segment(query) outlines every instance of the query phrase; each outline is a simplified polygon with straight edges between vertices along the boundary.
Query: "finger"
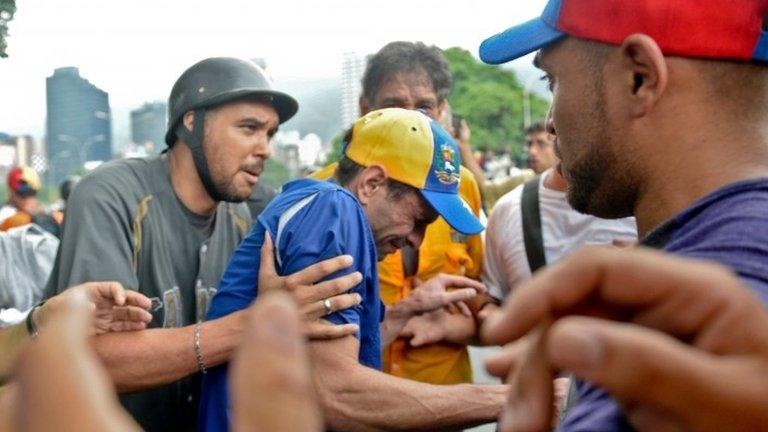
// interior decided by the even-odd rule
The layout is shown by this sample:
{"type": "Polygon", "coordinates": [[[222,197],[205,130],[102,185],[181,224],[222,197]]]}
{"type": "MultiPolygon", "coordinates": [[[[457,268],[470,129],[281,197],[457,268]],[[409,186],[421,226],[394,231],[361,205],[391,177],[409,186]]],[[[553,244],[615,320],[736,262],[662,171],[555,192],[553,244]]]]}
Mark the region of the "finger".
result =
{"type": "Polygon", "coordinates": [[[477,317],[478,321],[483,325],[486,321],[498,311],[497,307],[486,306],[478,312],[477,317]]]}
{"type": "Polygon", "coordinates": [[[701,324],[719,304],[712,303],[712,299],[727,299],[748,296],[729,272],[710,264],[674,258],[663,254],[640,249],[619,251],[608,248],[588,247],[545,269],[517,288],[497,315],[488,321],[481,331],[483,339],[490,343],[501,344],[521,336],[547,317],[564,315],[587,306],[593,307],[585,315],[619,317],[621,312],[630,317],[634,315],[626,311],[650,310],[668,304],[674,304],[675,308],[665,308],[665,316],[654,316],[657,325],[667,325],[672,332],[689,332],[701,324]],[[707,286],[711,294],[700,296],[701,286],[707,286]],[[681,308],[693,312],[681,314],[681,308]]]}
{"type": "Polygon", "coordinates": [[[329,275],[349,267],[353,264],[353,257],[349,255],[342,255],[336,257],[327,259],[323,261],[314,264],[304,269],[289,276],[289,281],[292,286],[311,285],[320,281],[329,275]]]}
{"type": "Polygon", "coordinates": [[[260,250],[260,272],[259,270],[260,275],[277,275],[274,263],[274,249],[271,237],[268,231],[265,231],[263,244],[260,250]]]}
{"type": "Polygon", "coordinates": [[[136,291],[132,290],[125,290],[125,300],[124,305],[129,306],[135,306],[147,310],[151,309],[152,303],[150,299],[144,295],[136,291]]]}
{"type": "Polygon", "coordinates": [[[446,307],[449,313],[454,314],[456,314],[461,313],[461,312],[456,304],[450,304],[446,306],[446,307]]]}
{"type": "Polygon", "coordinates": [[[467,306],[465,302],[461,301],[454,304],[458,307],[459,311],[460,309],[461,314],[468,317],[472,317],[472,313],[468,306],[467,306]]]}
{"type": "Polygon", "coordinates": [[[313,285],[309,285],[301,287],[295,290],[294,294],[300,304],[305,303],[310,303],[320,301],[346,292],[357,286],[362,280],[362,274],[359,272],[355,272],[329,280],[313,285]]]}
{"type": "Polygon", "coordinates": [[[337,296],[327,299],[330,304],[330,311],[327,310],[325,306],[325,300],[316,302],[312,304],[304,306],[301,310],[305,321],[313,321],[338,311],[359,305],[363,299],[358,293],[351,293],[337,296]]]}
{"type": "Polygon", "coordinates": [[[546,326],[542,326],[530,335],[530,341],[522,357],[520,366],[512,371],[510,394],[508,404],[501,413],[499,430],[503,432],[518,431],[543,431],[548,430],[551,424],[553,413],[553,373],[546,358],[546,326]]]}
{"type": "Polygon", "coordinates": [[[305,335],[311,340],[324,340],[335,339],[353,335],[359,331],[359,326],[355,324],[349,324],[337,325],[315,322],[305,325],[305,335]]]}
{"type": "Polygon", "coordinates": [[[153,317],[149,312],[141,308],[133,306],[125,306],[121,307],[116,307],[112,308],[112,320],[118,322],[131,322],[148,323],[152,321],[153,317]]]}
{"type": "Polygon", "coordinates": [[[123,305],[125,302],[125,291],[121,284],[117,282],[89,282],[82,285],[83,288],[86,292],[88,299],[93,302],[97,303],[102,300],[107,300],[111,303],[118,305],[123,305]]]}
{"type": "Polygon", "coordinates": [[[753,373],[739,376],[731,374],[726,364],[718,364],[711,355],[685,345],[667,335],[634,325],[583,317],[568,317],[560,320],[553,325],[547,345],[549,358],[555,365],[568,369],[581,378],[594,383],[605,389],[624,403],[648,405],[661,408],[686,421],[697,421],[692,413],[702,413],[712,410],[716,412],[730,412],[722,404],[737,404],[736,412],[746,412],[745,408],[756,403],[748,398],[760,393],[750,392],[753,373]],[[741,389],[735,395],[731,389],[741,389]]]}
{"type": "MultiPolygon", "coordinates": [[[[109,329],[110,332],[120,332],[137,331],[141,330],[146,329],[147,323],[136,321],[118,321],[110,324],[109,329]]],[[[96,333],[99,333],[98,329],[96,333]]]]}
{"type": "Polygon", "coordinates": [[[322,425],[320,412],[312,384],[307,349],[302,333],[300,319],[294,303],[285,293],[277,292],[271,295],[260,296],[251,313],[250,320],[241,345],[233,361],[230,383],[233,396],[233,430],[239,431],[268,430],[320,430],[322,425]]]}
{"type": "Polygon", "coordinates": [[[469,288],[473,288],[479,293],[484,293],[488,291],[481,282],[467,277],[456,275],[444,274],[440,274],[439,277],[441,281],[446,288],[450,287],[469,288]]]}
{"type": "Polygon", "coordinates": [[[126,296],[125,291],[121,284],[114,282],[109,282],[111,298],[116,306],[120,306],[124,305],[126,300],[126,296]]]}
{"type": "MultiPolygon", "coordinates": [[[[471,288],[462,288],[460,289],[453,290],[445,293],[444,297],[446,302],[453,303],[459,303],[473,298],[477,295],[477,291],[471,288]]],[[[457,307],[461,307],[460,305],[457,307]]]]}
{"type": "Polygon", "coordinates": [[[413,338],[414,336],[414,330],[410,325],[406,325],[399,333],[399,337],[406,338],[413,338]]]}
{"type": "Polygon", "coordinates": [[[411,304],[413,314],[414,313],[422,313],[431,312],[457,302],[467,300],[472,298],[476,295],[476,291],[471,288],[463,288],[447,292],[441,292],[437,293],[433,292],[425,296],[419,298],[411,304]]]}
{"type": "Polygon", "coordinates": [[[504,347],[502,351],[497,354],[491,356],[486,359],[485,364],[486,369],[491,375],[502,378],[510,375],[521,362],[523,357],[529,348],[531,341],[529,337],[526,337],[508,344],[504,347]]]}
{"type": "Polygon", "coordinates": [[[426,344],[430,342],[428,335],[426,332],[420,332],[415,334],[414,335],[410,340],[409,343],[412,347],[419,347],[426,344]]]}

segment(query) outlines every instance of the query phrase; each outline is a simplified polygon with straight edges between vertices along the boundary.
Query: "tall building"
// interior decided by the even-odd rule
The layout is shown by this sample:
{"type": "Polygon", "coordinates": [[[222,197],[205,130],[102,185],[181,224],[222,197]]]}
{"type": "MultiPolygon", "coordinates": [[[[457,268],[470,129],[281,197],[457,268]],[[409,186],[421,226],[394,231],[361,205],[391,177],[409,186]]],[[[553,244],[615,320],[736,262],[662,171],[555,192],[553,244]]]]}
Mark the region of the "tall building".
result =
{"type": "Polygon", "coordinates": [[[365,59],[353,52],[347,52],[343,53],[341,82],[342,114],[342,127],[347,129],[359,116],[359,99],[362,87],[361,82],[365,69],[366,63],[365,59]]]}
{"type": "Polygon", "coordinates": [[[150,103],[146,103],[139,108],[130,112],[131,128],[131,139],[133,144],[144,147],[148,154],[155,154],[165,146],[164,138],[166,125],[167,104],[163,102],[154,102],[150,103]]]}
{"type": "Polygon", "coordinates": [[[46,79],[47,117],[46,131],[47,139],[47,154],[49,165],[47,180],[52,184],[58,184],[67,176],[81,170],[87,161],[106,161],[112,159],[111,115],[108,94],[80,76],[77,67],[65,67],[55,69],[54,74],[46,79]]]}

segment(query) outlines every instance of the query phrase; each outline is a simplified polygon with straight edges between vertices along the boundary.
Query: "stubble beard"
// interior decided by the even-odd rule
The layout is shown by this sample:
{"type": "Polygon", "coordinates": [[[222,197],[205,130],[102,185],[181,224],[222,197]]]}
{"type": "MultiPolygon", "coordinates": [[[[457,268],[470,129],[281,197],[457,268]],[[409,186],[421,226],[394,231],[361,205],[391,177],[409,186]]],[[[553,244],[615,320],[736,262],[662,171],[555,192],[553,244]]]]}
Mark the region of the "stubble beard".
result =
{"type": "Polygon", "coordinates": [[[586,151],[563,172],[568,184],[567,199],[572,208],[579,212],[602,218],[613,219],[632,215],[636,194],[631,185],[630,167],[626,165],[627,157],[618,158],[617,154],[623,146],[610,124],[607,113],[602,79],[598,79],[594,90],[594,105],[585,117],[585,122],[589,122],[582,135],[583,141],[577,144],[586,146],[586,151]]]}

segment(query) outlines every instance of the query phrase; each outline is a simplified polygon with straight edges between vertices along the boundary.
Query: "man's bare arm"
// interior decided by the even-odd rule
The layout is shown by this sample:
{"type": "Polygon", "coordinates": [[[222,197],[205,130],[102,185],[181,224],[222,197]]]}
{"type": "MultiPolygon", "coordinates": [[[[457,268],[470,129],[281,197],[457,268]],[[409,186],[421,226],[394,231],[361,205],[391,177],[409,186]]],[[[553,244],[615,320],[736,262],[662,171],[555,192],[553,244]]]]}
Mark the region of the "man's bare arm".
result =
{"type": "MultiPolygon", "coordinates": [[[[122,392],[133,391],[159,386],[173,382],[198,371],[198,366],[194,348],[194,326],[168,329],[150,329],[138,332],[120,333],[108,333],[94,338],[95,349],[111,376],[118,390],[122,392]]],[[[203,358],[207,367],[211,367],[227,361],[240,340],[244,323],[242,310],[216,320],[201,323],[200,345],[203,358]]]]}
{"type": "Polygon", "coordinates": [[[351,336],[330,341],[316,341],[309,344],[314,367],[313,376],[328,428],[353,431],[399,430],[420,431],[450,430],[495,421],[506,398],[507,386],[481,386],[464,384],[447,386],[439,386],[393,377],[359,364],[357,358],[359,342],[351,336]]]}
{"type": "MultiPolygon", "coordinates": [[[[165,329],[153,329],[123,334],[106,334],[95,338],[96,350],[110,373],[119,391],[134,391],[170,383],[198,371],[198,365],[194,347],[194,325],[181,328],[165,329]]],[[[348,336],[358,330],[356,325],[328,325],[319,323],[317,309],[325,310],[323,303],[327,298],[333,312],[350,307],[360,302],[359,294],[342,294],[359,283],[360,275],[356,273],[317,283],[328,275],[351,265],[351,260],[342,256],[322,261],[288,276],[278,276],[271,264],[271,242],[262,248],[262,264],[259,275],[259,287],[264,293],[277,290],[289,292],[302,309],[304,321],[304,331],[311,339],[325,339],[348,336]]],[[[224,317],[201,324],[200,347],[206,368],[226,362],[240,341],[243,325],[242,310],[224,317]]]]}

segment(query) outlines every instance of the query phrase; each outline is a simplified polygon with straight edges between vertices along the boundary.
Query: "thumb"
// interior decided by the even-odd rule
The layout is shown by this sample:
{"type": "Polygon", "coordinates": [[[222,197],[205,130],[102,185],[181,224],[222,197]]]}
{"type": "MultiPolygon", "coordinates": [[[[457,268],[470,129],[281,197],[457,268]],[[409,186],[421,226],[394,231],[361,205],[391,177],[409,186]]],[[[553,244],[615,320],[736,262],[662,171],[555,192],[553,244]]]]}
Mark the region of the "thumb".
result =
{"type": "Polygon", "coordinates": [[[264,241],[260,251],[260,265],[259,276],[271,275],[276,274],[274,263],[274,249],[272,241],[269,232],[265,230],[264,237],[264,241]]]}
{"type": "Polygon", "coordinates": [[[583,317],[567,317],[557,321],[551,328],[547,344],[548,357],[554,366],[571,371],[579,377],[599,385],[624,403],[637,403],[662,408],[682,419],[688,417],[687,413],[698,413],[708,409],[716,409],[723,394],[707,385],[712,376],[722,375],[722,368],[717,368],[711,356],[686,345],[665,334],[635,325],[583,317]]]}

